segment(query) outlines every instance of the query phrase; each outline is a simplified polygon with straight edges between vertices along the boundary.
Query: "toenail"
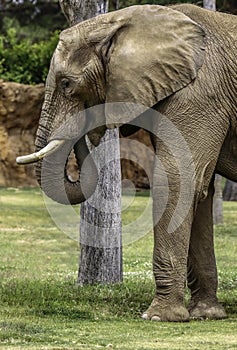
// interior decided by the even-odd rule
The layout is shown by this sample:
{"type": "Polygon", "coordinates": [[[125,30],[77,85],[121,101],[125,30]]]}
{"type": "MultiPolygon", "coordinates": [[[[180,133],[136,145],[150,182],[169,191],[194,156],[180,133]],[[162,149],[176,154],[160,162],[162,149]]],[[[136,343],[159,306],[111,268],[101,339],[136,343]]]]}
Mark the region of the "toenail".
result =
{"type": "Polygon", "coordinates": [[[155,322],[161,321],[161,318],[158,316],[153,316],[151,319],[151,321],[157,321],[155,322]]]}

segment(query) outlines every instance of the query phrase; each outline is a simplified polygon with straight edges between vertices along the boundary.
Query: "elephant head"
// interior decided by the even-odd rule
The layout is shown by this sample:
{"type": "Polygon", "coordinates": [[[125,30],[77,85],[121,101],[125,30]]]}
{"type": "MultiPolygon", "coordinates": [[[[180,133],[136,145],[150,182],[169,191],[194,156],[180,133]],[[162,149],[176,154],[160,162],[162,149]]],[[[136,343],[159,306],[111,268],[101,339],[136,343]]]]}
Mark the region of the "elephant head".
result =
{"type": "Polygon", "coordinates": [[[105,126],[110,127],[127,123],[134,118],[134,111],[120,104],[121,108],[114,108],[113,102],[128,102],[134,104],[139,104],[149,108],[186,86],[196,77],[198,69],[202,66],[204,53],[205,37],[203,29],[185,15],[170,8],[160,6],[146,5],[144,6],[134,6],[114,12],[99,16],[76,25],[62,32],[51,62],[46,84],[45,100],[43,106],[36,138],[36,154],[17,158],[18,163],[25,163],[37,161],[36,172],[38,180],[42,184],[42,158],[44,158],[44,191],[51,197],[60,202],[78,203],[82,201],[93,193],[96,185],[97,173],[93,162],[88,151],[85,140],[85,132],[96,145],[105,130],[105,126]],[[85,177],[86,189],[82,191],[81,181],[70,183],[64,171],[68,155],[73,145],[80,168],[84,160],[87,159],[86,172],[79,177],[85,177]],[[101,104],[100,113],[95,113],[89,108],[101,104]],[[66,196],[62,195],[62,186],[65,186],[66,196]]]}

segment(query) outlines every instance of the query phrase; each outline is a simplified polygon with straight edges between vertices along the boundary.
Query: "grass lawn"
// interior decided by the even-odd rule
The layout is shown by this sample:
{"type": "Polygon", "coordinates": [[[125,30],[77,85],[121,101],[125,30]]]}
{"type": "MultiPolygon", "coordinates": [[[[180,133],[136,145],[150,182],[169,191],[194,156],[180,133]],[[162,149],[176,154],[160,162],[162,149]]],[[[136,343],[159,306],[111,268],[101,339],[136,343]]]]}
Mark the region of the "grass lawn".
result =
{"type": "MultiPolygon", "coordinates": [[[[220,321],[192,321],[188,323],[159,323],[142,321],[139,316],[148,306],[151,301],[154,290],[152,274],[152,246],[153,240],[151,232],[139,240],[124,247],[124,283],[119,285],[78,287],[76,283],[77,277],[79,247],[77,242],[71,239],[59,230],[52,221],[45,207],[40,191],[36,189],[0,189],[0,329],[0,349],[98,349],[107,348],[123,350],[182,349],[224,350],[237,348],[237,203],[224,203],[225,217],[225,224],[215,228],[215,240],[219,279],[219,297],[228,312],[228,319],[220,321]]],[[[122,215],[125,222],[132,219],[148,198],[143,195],[138,195],[129,211],[125,210],[122,215]]],[[[124,201],[130,201],[125,195],[124,201]]]]}

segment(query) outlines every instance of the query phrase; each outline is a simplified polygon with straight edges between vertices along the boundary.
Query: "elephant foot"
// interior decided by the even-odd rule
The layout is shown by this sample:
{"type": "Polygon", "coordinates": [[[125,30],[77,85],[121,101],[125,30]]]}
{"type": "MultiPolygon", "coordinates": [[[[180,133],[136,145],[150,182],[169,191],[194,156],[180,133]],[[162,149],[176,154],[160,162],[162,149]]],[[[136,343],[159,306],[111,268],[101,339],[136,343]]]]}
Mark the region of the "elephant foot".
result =
{"type": "Polygon", "coordinates": [[[189,309],[190,314],[190,318],[193,319],[199,320],[212,319],[216,320],[219,319],[223,319],[227,318],[227,315],[224,309],[218,302],[212,303],[204,302],[199,300],[196,304],[189,309]]]}
{"type": "Polygon", "coordinates": [[[174,322],[185,322],[189,321],[189,313],[187,309],[182,305],[178,305],[163,307],[164,306],[161,307],[160,303],[155,297],[149,308],[143,313],[142,318],[145,320],[157,321],[174,322]]]}

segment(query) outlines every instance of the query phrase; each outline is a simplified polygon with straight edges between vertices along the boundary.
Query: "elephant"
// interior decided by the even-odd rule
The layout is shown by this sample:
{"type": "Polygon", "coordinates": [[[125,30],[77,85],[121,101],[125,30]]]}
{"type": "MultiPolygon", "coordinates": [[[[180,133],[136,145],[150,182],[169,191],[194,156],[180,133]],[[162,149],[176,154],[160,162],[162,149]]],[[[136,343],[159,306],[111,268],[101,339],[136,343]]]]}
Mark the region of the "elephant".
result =
{"type": "MultiPolygon", "coordinates": [[[[152,194],[153,200],[154,235],[153,268],[156,290],[152,303],[142,315],[143,320],[162,321],[187,321],[191,318],[204,319],[221,319],[226,317],[225,310],[218,301],[216,292],[218,283],[213,241],[212,203],[214,190],[214,176],[217,172],[237,182],[236,133],[237,63],[237,18],[232,15],[210,11],[190,4],[181,4],[168,7],[156,5],[137,5],[99,16],[76,25],[62,32],[52,59],[46,83],[45,98],[37,132],[35,153],[17,158],[18,163],[36,162],[36,174],[39,182],[46,194],[59,202],[73,204],[82,202],[94,192],[97,181],[97,172],[87,147],[84,130],[90,130],[88,137],[97,145],[106,128],[119,127],[124,135],[134,132],[141,126],[136,120],[143,116],[142,127],[152,130],[152,140],[156,156],[159,161],[154,161],[152,194]],[[175,158],[167,145],[159,136],[170,122],[182,136],[191,154],[191,159],[175,158]],[[181,177],[179,169],[180,165],[188,173],[192,162],[194,178],[186,177],[187,199],[189,188],[193,187],[189,208],[181,221],[177,214],[177,206],[181,215],[185,200],[180,200],[181,177]],[[80,180],[72,183],[64,172],[68,154],[73,146],[80,171],[80,180]],[[158,221],[164,186],[163,178],[160,174],[162,164],[169,187],[165,209],[158,221]],[[191,298],[188,308],[184,302],[186,280],[191,291],[191,298]],[[67,131],[60,125],[66,125],[71,131],[77,128],[78,140],[67,131]],[[42,162],[46,173],[44,186],[42,186],[42,162]],[[131,107],[138,104],[144,107],[136,112],[131,107]],[[124,108],[114,108],[113,103],[121,104],[124,108]],[[93,106],[98,106],[99,112],[94,113],[93,106]],[[157,118],[155,114],[165,116],[164,120],[157,118]],[[89,164],[83,172],[84,162],[89,164]]],[[[180,146],[171,130],[169,136],[173,149],[178,151],[180,146]]]]}

